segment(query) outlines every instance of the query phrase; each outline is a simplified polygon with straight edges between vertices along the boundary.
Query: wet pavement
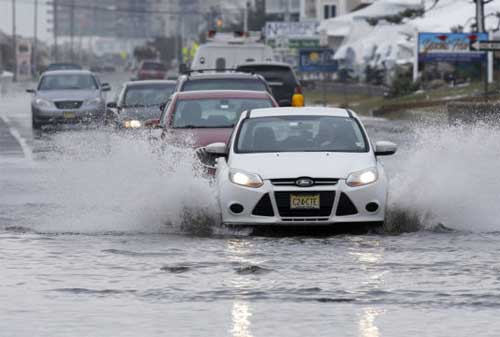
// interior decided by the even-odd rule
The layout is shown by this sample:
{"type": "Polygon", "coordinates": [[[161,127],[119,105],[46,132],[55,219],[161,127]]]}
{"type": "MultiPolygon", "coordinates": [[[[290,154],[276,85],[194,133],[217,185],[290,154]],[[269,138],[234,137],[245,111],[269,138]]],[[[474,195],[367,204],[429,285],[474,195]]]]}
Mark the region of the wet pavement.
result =
{"type": "Polygon", "coordinates": [[[146,134],[122,135],[108,130],[74,129],[32,133],[30,123],[29,96],[18,92],[0,100],[0,304],[0,336],[239,336],[354,336],[367,337],[390,336],[499,336],[500,330],[497,315],[500,308],[500,209],[498,144],[500,132],[486,128],[452,128],[434,123],[366,118],[365,122],[373,139],[394,141],[400,144],[399,155],[384,160],[391,179],[388,227],[386,233],[357,235],[261,237],[219,228],[214,192],[210,184],[193,170],[193,155],[188,151],[173,151],[160,155],[152,150],[146,134]]]}

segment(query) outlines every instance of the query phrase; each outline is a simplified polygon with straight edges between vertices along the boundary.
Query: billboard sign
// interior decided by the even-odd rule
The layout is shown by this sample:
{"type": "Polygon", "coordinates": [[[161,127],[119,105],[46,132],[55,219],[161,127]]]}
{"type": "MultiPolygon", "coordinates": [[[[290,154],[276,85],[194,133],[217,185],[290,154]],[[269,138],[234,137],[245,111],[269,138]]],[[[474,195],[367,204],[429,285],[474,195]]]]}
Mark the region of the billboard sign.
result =
{"type": "Polygon", "coordinates": [[[274,39],[279,38],[283,36],[293,38],[319,38],[318,27],[319,29],[319,22],[315,21],[306,21],[304,22],[266,22],[265,31],[266,39],[274,39]]]}
{"type": "Polygon", "coordinates": [[[338,71],[338,62],[333,59],[334,53],[333,49],[325,48],[312,48],[308,49],[301,49],[299,53],[299,72],[304,72],[332,73],[338,71]]]}
{"type": "Polygon", "coordinates": [[[418,62],[482,62],[486,60],[486,53],[483,52],[471,51],[470,46],[472,42],[488,40],[488,33],[419,33],[418,38],[418,62]]]}

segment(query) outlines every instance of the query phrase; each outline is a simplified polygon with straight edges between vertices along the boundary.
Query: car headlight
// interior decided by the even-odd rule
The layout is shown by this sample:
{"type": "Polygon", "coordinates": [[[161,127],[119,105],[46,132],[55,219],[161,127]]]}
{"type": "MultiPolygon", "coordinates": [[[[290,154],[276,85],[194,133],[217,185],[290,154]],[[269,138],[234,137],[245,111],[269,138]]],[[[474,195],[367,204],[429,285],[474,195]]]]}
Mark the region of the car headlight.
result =
{"type": "Polygon", "coordinates": [[[235,184],[248,187],[257,188],[261,187],[264,183],[261,177],[257,174],[250,173],[239,170],[231,170],[229,174],[230,181],[235,184]]]}
{"type": "Polygon", "coordinates": [[[126,128],[141,128],[142,126],[142,122],[137,120],[128,120],[123,122],[123,126],[126,128]]]}
{"type": "Polygon", "coordinates": [[[34,102],[36,106],[37,106],[41,108],[48,108],[52,107],[52,102],[49,101],[45,99],[40,98],[36,98],[34,102]]]}
{"type": "Polygon", "coordinates": [[[85,101],[83,105],[86,106],[93,106],[98,105],[102,103],[102,99],[99,97],[91,99],[85,101]]]}
{"type": "Polygon", "coordinates": [[[375,168],[370,168],[360,171],[352,173],[347,177],[346,183],[348,186],[355,187],[367,185],[376,182],[378,179],[378,172],[377,168],[373,167],[375,168]]]}

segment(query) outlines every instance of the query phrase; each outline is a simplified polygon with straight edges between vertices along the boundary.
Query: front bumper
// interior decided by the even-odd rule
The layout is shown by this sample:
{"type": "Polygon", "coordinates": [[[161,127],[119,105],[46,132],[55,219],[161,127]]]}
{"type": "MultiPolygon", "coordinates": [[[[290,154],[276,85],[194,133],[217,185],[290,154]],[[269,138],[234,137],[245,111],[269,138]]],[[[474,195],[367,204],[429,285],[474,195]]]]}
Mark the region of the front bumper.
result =
{"type": "Polygon", "coordinates": [[[344,180],[340,180],[334,185],[303,188],[294,186],[275,186],[268,179],[261,188],[248,188],[236,185],[227,180],[219,182],[219,200],[222,216],[223,225],[238,226],[256,226],[260,225],[299,226],[305,225],[326,226],[337,224],[356,224],[383,223],[385,219],[385,212],[387,196],[387,182],[385,176],[381,175],[378,181],[372,184],[355,188],[347,186],[344,180]],[[290,194],[320,194],[321,206],[318,210],[299,211],[290,209],[290,194]],[[237,214],[231,210],[231,206],[237,204],[243,206],[243,211],[237,214]],[[379,205],[375,211],[366,210],[369,204],[379,205]]]}
{"type": "Polygon", "coordinates": [[[55,109],[57,108],[44,109],[32,106],[33,120],[38,124],[67,124],[92,123],[104,121],[105,113],[105,106],[96,106],[82,107],[78,109],[55,109]]]}

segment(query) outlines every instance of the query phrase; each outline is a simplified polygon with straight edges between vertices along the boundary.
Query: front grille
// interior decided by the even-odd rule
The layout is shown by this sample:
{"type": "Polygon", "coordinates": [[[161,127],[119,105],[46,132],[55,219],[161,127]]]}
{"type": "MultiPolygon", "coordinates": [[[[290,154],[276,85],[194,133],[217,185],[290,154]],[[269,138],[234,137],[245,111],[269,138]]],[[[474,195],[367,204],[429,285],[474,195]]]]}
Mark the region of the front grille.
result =
{"type": "Polygon", "coordinates": [[[343,216],[354,215],[358,213],[358,211],[356,207],[350,199],[345,193],[341,193],[341,194],[339,202],[336,213],[337,216],[343,216]]]}
{"type": "Polygon", "coordinates": [[[329,220],[329,218],[282,218],[283,221],[292,222],[324,222],[329,220]]]}
{"type": "Polygon", "coordinates": [[[57,108],[60,109],[78,109],[82,106],[83,102],[84,101],[59,101],[54,103],[57,108]]]}
{"type": "Polygon", "coordinates": [[[252,213],[253,215],[260,216],[274,217],[274,212],[272,207],[271,200],[269,196],[269,194],[265,194],[260,200],[255,207],[252,213]]]}
{"type": "MultiPolygon", "coordinates": [[[[312,178],[310,179],[314,182],[312,186],[332,186],[337,184],[339,180],[340,179],[328,178],[312,178]]],[[[271,182],[274,186],[297,186],[296,182],[301,178],[290,179],[286,178],[288,179],[272,179],[271,182]]]]}
{"type": "Polygon", "coordinates": [[[329,217],[331,214],[335,197],[335,192],[331,191],[324,191],[316,192],[312,191],[307,193],[301,192],[275,192],[275,197],[278,209],[281,217],[329,217]],[[320,209],[302,210],[290,209],[290,194],[320,194],[320,209]]]}

